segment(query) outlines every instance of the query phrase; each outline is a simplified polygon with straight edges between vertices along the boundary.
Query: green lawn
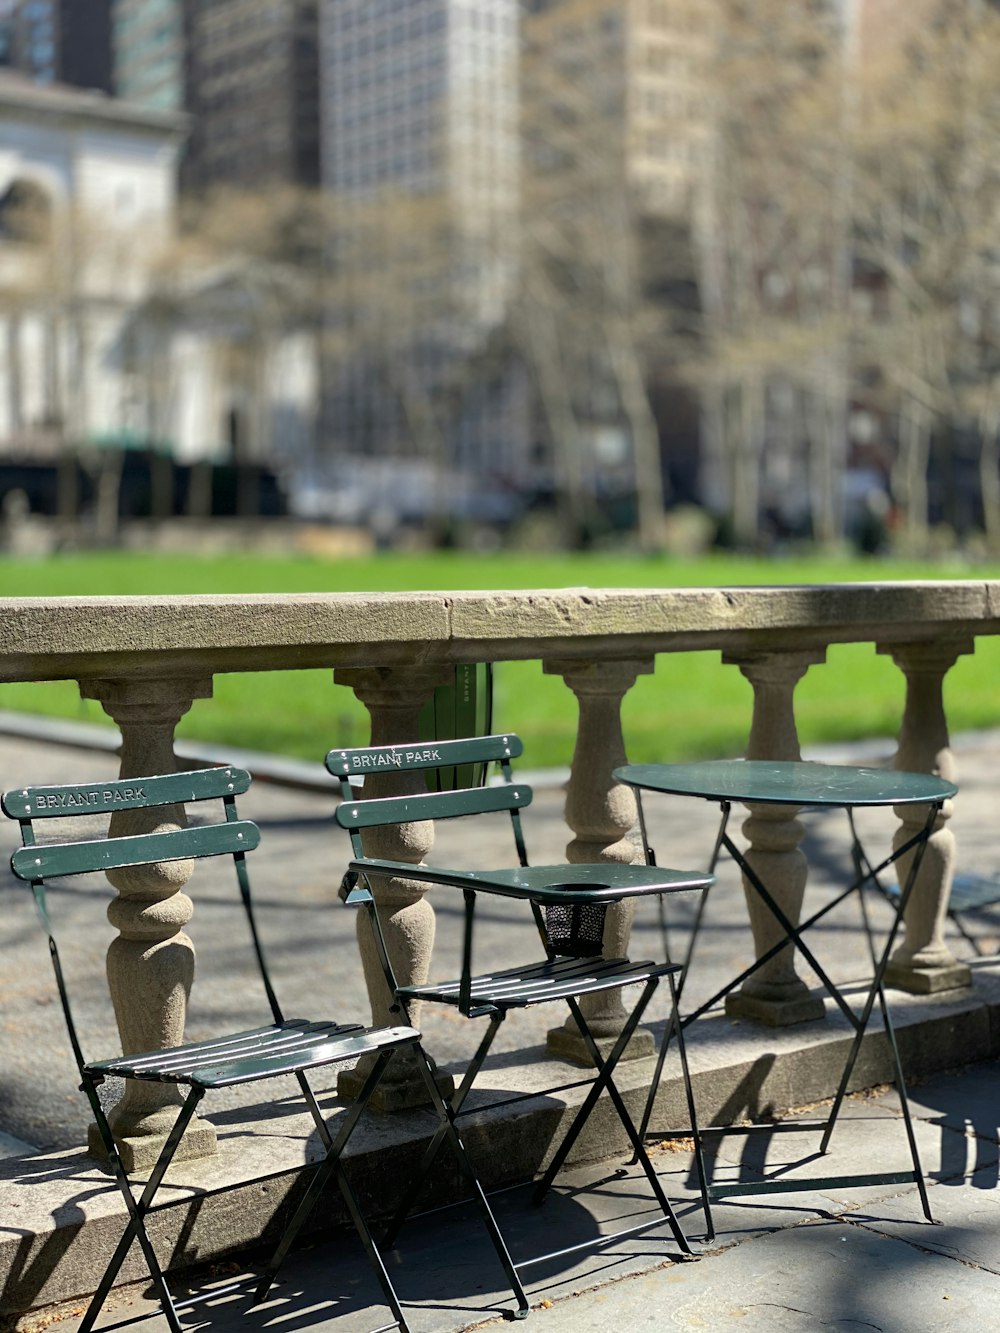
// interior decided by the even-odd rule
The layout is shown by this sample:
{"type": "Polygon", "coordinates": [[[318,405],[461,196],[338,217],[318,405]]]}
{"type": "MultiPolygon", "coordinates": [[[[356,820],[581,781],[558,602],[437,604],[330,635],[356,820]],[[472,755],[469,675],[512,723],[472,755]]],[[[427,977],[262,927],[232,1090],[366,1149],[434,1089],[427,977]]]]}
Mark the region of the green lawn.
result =
{"type": "MultiPolygon", "coordinates": [[[[937,563],[795,559],[753,560],[718,556],[690,561],[611,554],[477,556],[455,553],[390,555],[333,561],[255,556],[188,558],[132,554],[77,555],[42,561],[0,560],[4,589],[28,596],[332,591],[445,590],[504,588],[726,586],[787,583],[816,583],[921,578],[1000,578],[1000,567],[937,563]]],[[[318,759],[328,745],[359,742],[367,737],[367,715],[348,690],[333,686],[328,671],[226,674],[215,678],[215,698],[197,702],[179,727],[182,736],[318,759]]],[[[637,762],[741,753],[749,729],[751,688],[735,668],[721,665],[718,652],[660,655],[653,676],[641,678],[624,703],[624,726],[629,757],[637,762]]],[[[903,676],[871,644],[832,646],[827,665],[811,668],[796,692],[797,712],[803,743],[896,734],[902,706],[903,676]]],[[[495,725],[524,735],[527,762],[542,765],[568,763],[575,729],[575,701],[560,679],[542,676],[540,663],[499,663],[495,679],[495,725]]],[[[961,659],[946,681],[949,720],[953,731],[996,725],[1000,717],[995,684],[1000,666],[1000,643],[983,638],[974,656],[961,659]]],[[[74,683],[0,685],[0,708],[42,712],[88,721],[107,721],[98,705],[81,701],[74,683]]]]}

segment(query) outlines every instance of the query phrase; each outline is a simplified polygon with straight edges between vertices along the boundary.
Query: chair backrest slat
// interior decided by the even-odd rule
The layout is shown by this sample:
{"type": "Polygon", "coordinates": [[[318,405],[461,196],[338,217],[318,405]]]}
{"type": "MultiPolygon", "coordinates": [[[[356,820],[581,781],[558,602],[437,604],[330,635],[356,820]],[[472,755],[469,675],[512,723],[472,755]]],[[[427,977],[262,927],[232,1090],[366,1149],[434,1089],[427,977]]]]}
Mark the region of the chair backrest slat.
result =
{"type": "Polygon", "coordinates": [[[467,764],[507,760],[521,756],[523,748],[520,738],[511,734],[475,738],[386,746],[331,750],[326,757],[326,768],[336,777],[343,778],[381,772],[423,770],[467,764]]]}
{"type": "Polygon", "coordinates": [[[257,826],[250,821],[239,820],[223,824],[177,829],[147,834],[71,842],[36,844],[18,849],[11,858],[11,868],[20,879],[29,880],[99,871],[154,862],[201,858],[250,851],[259,845],[260,835],[257,826]]]}
{"type": "Polygon", "coordinates": [[[8,790],[0,799],[3,811],[12,818],[33,820],[146,808],[245,794],[249,787],[249,773],[228,765],[160,776],[110,780],[106,782],[58,786],[40,786],[8,790]]]}
{"type": "Polygon", "coordinates": [[[359,829],[382,825],[414,822],[424,820],[445,819],[490,812],[508,812],[525,808],[532,802],[532,789],[526,784],[509,785],[505,783],[493,787],[460,789],[453,791],[354,801],[343,800],[336,810],[336,821],[345,829],[359,829]]]}

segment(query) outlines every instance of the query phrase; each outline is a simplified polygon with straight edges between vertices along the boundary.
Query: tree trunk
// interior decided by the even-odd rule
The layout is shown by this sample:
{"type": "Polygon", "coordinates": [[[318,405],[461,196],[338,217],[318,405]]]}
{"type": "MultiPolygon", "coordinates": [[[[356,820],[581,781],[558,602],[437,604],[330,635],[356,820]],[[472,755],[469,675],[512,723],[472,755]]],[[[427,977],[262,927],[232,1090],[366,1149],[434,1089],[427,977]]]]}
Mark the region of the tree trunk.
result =
{"type": "Polygon", "coordinates": [[[608,345],[617,384],[621,406],[630,429],[633,457],[633,472],[637,506],[637,537],[641,549],[652,554],[664,548],[664,523],[665,493],[658,426],[652,412],[639,358],[632,338],[623,330],[614,330],[608,345]]]}
{"type": "Polygon", "coordinates": [[[173,486],[174,474],[172,458],[154,449],[149,458],[150,476],[150,499],[151,517],[155,519],[169,518],[173,516],[174,508],[174,493],[173,486]]]}
{"type": "Polygon", "coordinates": [[[1000,407],[991,404],[983,413],[980,420],[979,474],[984,525],[988,548],[994,554],[1000,551],[1000,437],[1000,407]]]}
{"type": "Polygon", "coordinates": [[[212,464],[206,460],[197,460],[190,467],[186,504],[186,513],[189,518],[205,519],[211,517],[212,503],[212,464]]]}
{"type": "Polygon", "coordinates": [[[734,387],[730,398],[729,427],[729,446],[733,460],[733,526],[734,538],[738,546],[751,549],[757,545],[760,531],[760,465],[763,446],[764,419],[763,386],[759,379],[745,379],[734,387]]]}
{"type": "Polygon", "coordinates": [[[568,379],[560,350],[555,317],[550,311],[539,308],[531,310],[523,321],[523,334],[551,443],[556,486],[556,503],[562,531],[571,545],[577,545],[585,531],[592,511],[585,484],[588,467],[583,455],[583,444],[568,387],[568,379]]]}
{"type": "Polygon", "coordinates": [[[124,459],[124,449],[106,448],[100,452],[96,474],[95,533],[98,544],[104,546],[113,546],[117,541],[119,529],[119,502],[124,459]]]}
{"type": "Polygon", "coordinates": [[[832,547],[842,540],[844,531],[842,484],[846,463],[847,415],[847,392],[845,379],[838,366],[831,365],[822,389],[806,391],[806,419],[808,424],[810,504],[814,539],[818,545],[832,547]]]}
{"type": "Polygon", "coordinates": [[[930,438],[930,415],[926,407],[911,394],[903,393],[900,406],[899,452],[892,472],[893,489],[900,505],[904,538],[910,551],[921,552],[926,548],[928,530],[928,507],[927,474],[930,438]]]}
{"type": "Polygon", "coordinates": [[[447,537],[449,530],[449,516],[445,488],[447,472],[447,442],[426,387],[422,381],[419,371],[405,351],[399,355],[397,366],[389,364],[388,373],[394,384],[407,426],[413,438],[416,455],[428,463],[432,471],[433,507],[428,526],[436,544],[441,544],[447,537]]]}

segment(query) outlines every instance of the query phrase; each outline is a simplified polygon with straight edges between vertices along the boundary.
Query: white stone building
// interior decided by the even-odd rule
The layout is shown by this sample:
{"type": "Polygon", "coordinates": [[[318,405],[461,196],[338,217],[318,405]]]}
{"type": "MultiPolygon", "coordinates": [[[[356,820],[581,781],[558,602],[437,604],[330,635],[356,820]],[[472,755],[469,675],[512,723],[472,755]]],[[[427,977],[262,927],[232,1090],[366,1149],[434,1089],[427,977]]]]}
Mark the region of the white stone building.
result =
{"type": "Polygon", "coordinates": [[[185,117],[63,87],[37,85],[18,74],[0,70],[0,461],[53,462],[72,453],[93,461],[127,448],[154,449],[182,464],[202,461],[289,465],[309,448],[316,398],[314,356],[310,337],[269,317],[278,276],[261,270],[243,273],[236,264],[185,270],[174,264],[167,280],[158,269],[175,235],[177,162],[186,129],[185,117]]]}
{"type": "Polygon", "coordinates": [[[118,434],[134,425],[121,336],[128,314],[149,292],[152,265],[170,237],[174,220],[176,163],[185,123],[175,115],[140,110],[100,94],[35,84],[19,74],[0,70],[0,447],[7,453],[55,449],[62,440],[95,441],[118,434]]]}

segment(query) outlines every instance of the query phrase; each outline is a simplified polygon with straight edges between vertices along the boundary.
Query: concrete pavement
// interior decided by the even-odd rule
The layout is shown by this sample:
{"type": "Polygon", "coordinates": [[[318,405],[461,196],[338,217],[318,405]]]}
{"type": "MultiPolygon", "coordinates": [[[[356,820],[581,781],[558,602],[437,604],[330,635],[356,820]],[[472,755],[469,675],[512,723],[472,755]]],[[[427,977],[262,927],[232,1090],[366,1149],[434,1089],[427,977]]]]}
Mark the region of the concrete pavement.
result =
{"type": "MultiPolygon", "coordinates": [[[[533,1310],[525,1327],[540,1333],[589,1333],[650,1328],[723,1333],[815,1333],[819,1330],[942,1333],[1000,1329],[1000,1214],[997,1070],[989,1063],[913,1088],[911,1098],[935,1224],[923,1220],[915,1186],[830,1190],[716,1205],[717,1239],[695,1262],[681,1262],[665,1228],[605,1247],[583,1259],[563,1258],[524,1275],[533,1310]]],[[[466,1205],[407,1225],[389,1263],[413,1333],[452,1333],[496,1323],[512,1308],[495,1257],[481,1235],[475,1214],[466,1205]]],[[[365,1333],[390,1318],[354,1237],[321,1240],[293,1254],[267,1304],[248,1312],[245,1295],[221,1295],[200,1312],[219,1333],[265,1333],[304,1328],[313,1333],[365,1333]]],[[[500,1196],[498,1212],[516,1260],[556,1244],[570,1245],[633,1218],[649,1206],[648,1194],[607,1166],[574,1170],[540,1209],[533,1209],[524,1189],[500,1196]]],[[[894,1093],[850,1098],[822,1170],[856,1170],[876,1161],[903,1166],[902,1123],[894,1093]]],[[[98,1327],[160,1333],[166,1325],[154,1304],[134,1293],[117,1295],[98,1327]]],[[[702,1217],[691,1195],[690,1163],[672,1153],[655,1158],[668,1195],[687,1199],[681,1214],[692,1235],[699,1235],[702,1217]]],[[[737,1172],[754,1179],[763,1162],[728,1139],[713,1164],[714,1177],[737,1172]]],[[[766,1155],[767,1167],[780,1169],[789,1159],[789,1136],[774,1137],[766,1155]]],[[[234,1264],[202,1276],[208,1284],[225,1285],[242,1272],[234,1264]]],[[[54,1325],[62,1333],[73,1333],[80,1306],[54,1325]]]]}

